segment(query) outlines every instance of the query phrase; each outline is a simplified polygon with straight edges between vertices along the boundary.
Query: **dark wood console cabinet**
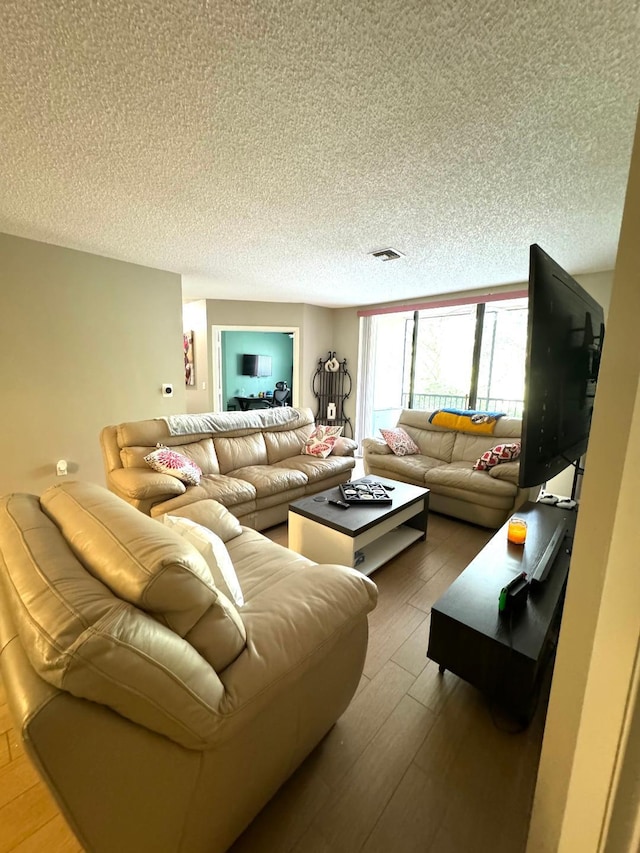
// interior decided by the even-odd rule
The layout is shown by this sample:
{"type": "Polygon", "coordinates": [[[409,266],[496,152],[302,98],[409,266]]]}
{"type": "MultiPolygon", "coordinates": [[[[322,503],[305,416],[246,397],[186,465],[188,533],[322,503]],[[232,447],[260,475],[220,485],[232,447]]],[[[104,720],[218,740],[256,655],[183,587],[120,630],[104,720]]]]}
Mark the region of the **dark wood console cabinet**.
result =
{"type": "Polygon", "coordinates": [[[507,539],[507,522],[433,606],[427,656],[439,664],[441,672],[449,670],[481,690],[492,700],[524,721],[528,721],[534,710],[540,677],[553,649],[563,603],[577,513],[538,503],[526,503],[517,514],[527,520],[528,530],[525,546],[512,545],[507,539]],[[511,614],[497,611],[500,590],[522,571],[530,575],[539,563],[560,523],[565,526],[565,536],[544,583],[531,586],[526,606],[511,614]]]}

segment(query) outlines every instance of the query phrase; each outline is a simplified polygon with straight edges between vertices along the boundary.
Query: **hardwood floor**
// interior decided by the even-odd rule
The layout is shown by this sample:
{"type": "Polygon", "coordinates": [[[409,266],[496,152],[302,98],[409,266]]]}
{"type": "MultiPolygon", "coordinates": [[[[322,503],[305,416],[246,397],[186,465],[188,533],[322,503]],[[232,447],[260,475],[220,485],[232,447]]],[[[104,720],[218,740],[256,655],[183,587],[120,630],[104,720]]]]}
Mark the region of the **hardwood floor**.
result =
{"type": "MultiPolygon", "coordinates": [[[[495,712],[478,692],[448,672],[441,676],[436,665],[425,658],[431,606],[489,539],[492,532],[431,513],[427,542],[417,543],[372,576],[379,589],[379,604],[370,616],[370,641],[359,690],[342,718],[232,847],[233,853],[388,853],[518,853],[524,851],[547,702],[543,699],[528,730],[515,734],[513,722],[495,712]]],[[[5,694],[0,682],[0,851],[66,853],[81,850],[20,747],[9,717],[5,694]]],[[[286,545],[286,524],[267,531],[269,538],[286,545]]]]}

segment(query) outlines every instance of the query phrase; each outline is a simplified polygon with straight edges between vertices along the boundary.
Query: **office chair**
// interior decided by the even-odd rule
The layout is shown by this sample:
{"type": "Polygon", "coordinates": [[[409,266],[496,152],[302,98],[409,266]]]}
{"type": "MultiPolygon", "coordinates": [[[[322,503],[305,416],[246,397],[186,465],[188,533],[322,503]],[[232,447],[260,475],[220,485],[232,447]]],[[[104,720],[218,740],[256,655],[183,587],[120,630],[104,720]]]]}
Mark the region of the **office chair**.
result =
{"type": "Polygon", "coordinates": [[[288,405],[291,398],[291,391],[284,382],[278,382],[273,392],[273,406],[284,406],[288,405]]]}

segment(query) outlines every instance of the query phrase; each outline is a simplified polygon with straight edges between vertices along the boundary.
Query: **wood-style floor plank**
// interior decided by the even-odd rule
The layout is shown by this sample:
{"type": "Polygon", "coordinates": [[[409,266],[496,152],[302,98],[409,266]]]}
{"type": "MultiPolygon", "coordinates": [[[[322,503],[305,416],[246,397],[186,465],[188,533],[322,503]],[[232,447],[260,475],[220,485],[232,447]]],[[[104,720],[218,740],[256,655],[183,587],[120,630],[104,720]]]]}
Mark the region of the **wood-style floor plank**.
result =
{"type": "Polygon", "coordinates": [[[12,849],[11,853],[48,853],[81,853],[82,848],[61,816],[57,815],[12,849]]]}
{"type": "Polygon", "coordinates": [[[8,764],[11,758],[7,733],[3,732],[4,733],[0,733],[0,768],[8,764]]]}
{"type": "Polygon", "coordinates": [[[331,849],[337,853],[350,853],[355,850],[360,850],[410,764],[415,753],[426,737],[435,719],[432,713],[410,697],[405,696],[371,742],[361,757],[335,790],[331,799],[319,812],[310,828],[294,849],[300,853],[308,849],[308,836],[319,835],[331,844],[331,849]]]}
{"type": "Polygon", "coordinates": [[[20,843],[26,840],[57,815],[57,808],[48,792],[42,784],[36,784],[12,799],[0,809],[0,853],[7,853],[12,850],[20,843]]]}
{"type": "Polygon", "coordinates": [[[425,616],[416,628],[407,639],[403,642],[393,654],[391,660],[399,665],[415,676],[418,677],[428,663],[426,655],[430,625],[430,616],[425,616]]]}
{"type": "Polygon", "coordinates": [[[349,707],[316,750],[318,754],[317,769],[328,784],[334,788],[351,768],[406,694],[414,679],[408,671],[389,661],[351,703],[349,707]]]}
{"type": "Polygon", "coordinates": [[[40,778],[30,762],[24,754],[17,759],[0,768],[0,809],[9,802],[28,789],[39,783],[40,778]]]}

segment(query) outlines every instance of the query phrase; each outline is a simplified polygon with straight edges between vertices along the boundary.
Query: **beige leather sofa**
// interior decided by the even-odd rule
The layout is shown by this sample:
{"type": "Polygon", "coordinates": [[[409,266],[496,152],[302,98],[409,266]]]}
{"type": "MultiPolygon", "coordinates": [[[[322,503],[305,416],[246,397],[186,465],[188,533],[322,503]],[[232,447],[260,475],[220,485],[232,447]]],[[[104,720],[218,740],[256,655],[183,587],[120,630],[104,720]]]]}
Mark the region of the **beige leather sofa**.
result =
{"type": "Polygon", "coordinates": [[[341,439],[327,459],[301,454],[302,448],[315,426],[313,412],[307,408],[278,407],[273,409],[177,416],[124,423],[104,428],[100,438],[109,489],[145,513],[156,516],[206,498],[214,499],[228,508],[245,525],[259,530],[286,521],[289,502],[348,481],[355,463],[353,456],[356,443],[348,439],[341,439]],[[159,444],[169,446],[197,463],[204,475],[199,485],[188,486],[173,476],[154,472],[143,459],[159,444]]]}
{"type": "Polygon", "coordinates": [[[479,435],[435,426],[428,421],[433,411],[409,409],[402,411],[397,423],[418,445],[421,453],[396,457],[381,438],[368,438],[363,441],[364,471],[370,475],[386,477],[430,488],[430,510],[445,514],[489,528],[499,528],[529,497],[529,489],[519,489],[518,484],[519,461],[502,463],[487,471],[473,471],[473,465],[485,451],[500,443],[520,441],[522,421],[516,418],[504,417],[498,419],[493,435],[479,435]]]}
{"type": "Polygon", "coordinates": [[[222,596],[202,555],[170,528],[142,514],[100,486],[68,482],[41,495],[15,494],[0,499],[0,666],[10,708],[25,747],[85,850],[109,853],[214,853],[225,850],[330,728],[349,703],[361,676],[367,642],[367,613],[375,606],[376,586],[352,568],[315,564],[243,526],[219,504],[209,500],[181,511],[209,524],[225,541],[243,590],[244,606],[237,607],[222,596]]]}

